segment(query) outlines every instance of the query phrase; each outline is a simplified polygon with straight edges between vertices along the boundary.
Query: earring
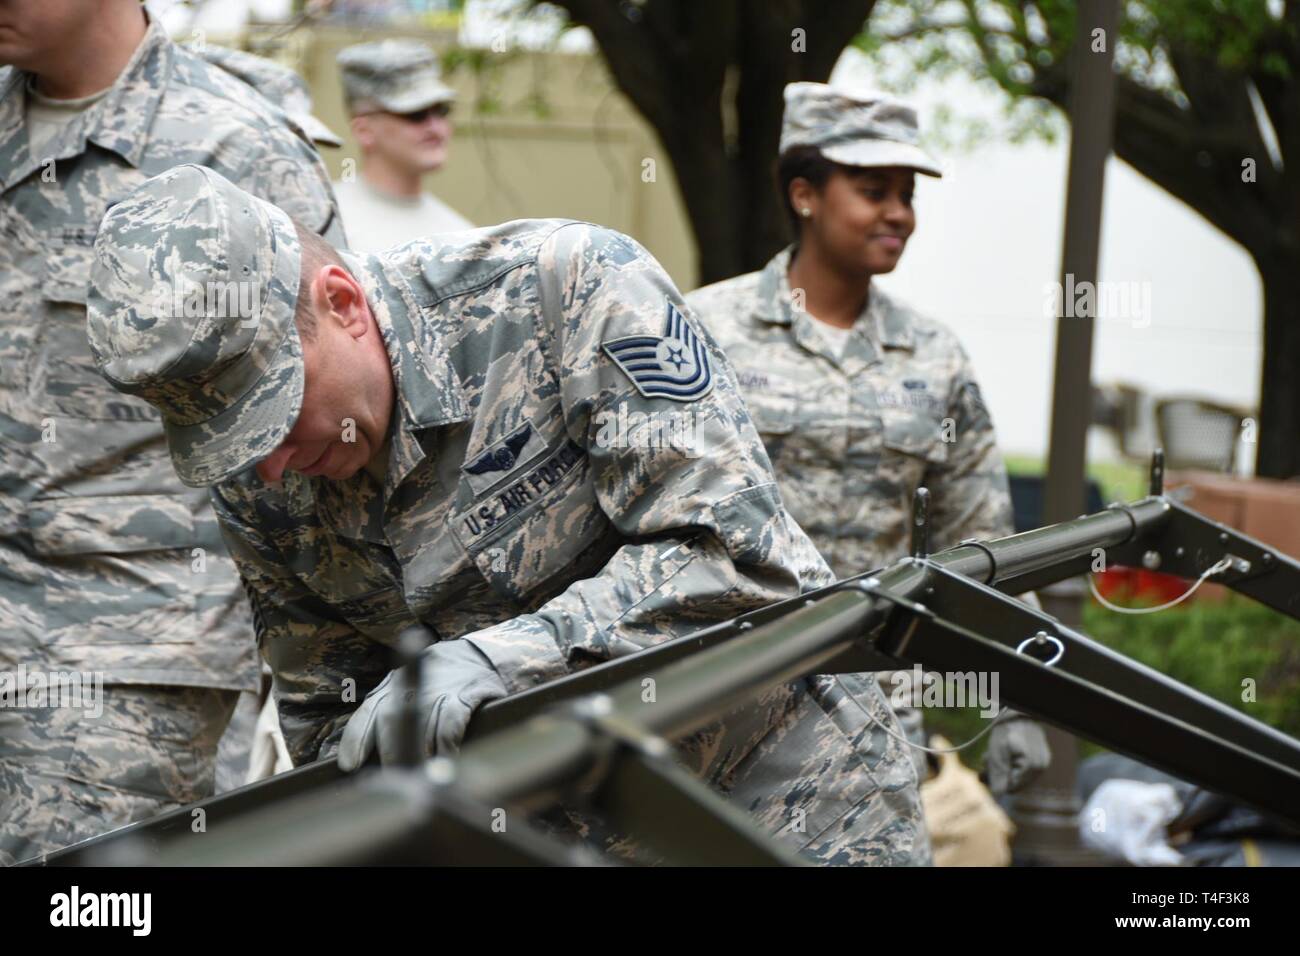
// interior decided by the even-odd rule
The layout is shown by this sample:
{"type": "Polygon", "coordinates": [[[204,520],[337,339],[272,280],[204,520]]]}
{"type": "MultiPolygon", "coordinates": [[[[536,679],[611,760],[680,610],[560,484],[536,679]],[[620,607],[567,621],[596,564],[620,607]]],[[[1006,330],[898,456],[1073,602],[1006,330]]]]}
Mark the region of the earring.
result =
{"type": "Polygon", "coordinates": [[[800,210],[800,214],[805,218],[811,217],[812,213],[810,207],[802,207],[800,210]]]}

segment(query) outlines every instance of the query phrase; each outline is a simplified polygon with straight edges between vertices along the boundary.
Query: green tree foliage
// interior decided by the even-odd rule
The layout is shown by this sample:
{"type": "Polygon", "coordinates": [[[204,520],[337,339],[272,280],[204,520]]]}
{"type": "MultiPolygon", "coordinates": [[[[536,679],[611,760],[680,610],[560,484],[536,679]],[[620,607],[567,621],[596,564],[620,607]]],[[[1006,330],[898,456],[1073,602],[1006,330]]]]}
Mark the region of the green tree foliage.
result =
{"type": "Polygon", "coordinates": [[[760,268],[788,239],[772,173],[779,142],[785,83],[801,80],[825,81],[843,50],[864,27],[875,0],[554,0],[576,24],[589,27],[618,86],[654,129],[671,162],[696,239],[700,282],[707,283],[760,268]]]}
{"type": "MultiPolygon", "coordinates": [[[[1122,5],[1121,29],[1114,48],[1117,74],[1115,153],[1244,247],[1255,260],[1264,288],[1264,346],[1257,469],[1261,475],[1283,478],[1300,475],[1300,444],[1295,438],[1300,411],[1300,229],[1300,0],[1129,0],[1122,5]]],[[[1071,96],[1068,58],[1076,28],[1077,4],[1065,0],[881,0],[857,45],[878,58],[898,85],[960,72],[1005,91],[1012,136],[1052,135],[1071,96]]],[[[1214,281],[1191,271],[1189,281],[1214,281]]]]}

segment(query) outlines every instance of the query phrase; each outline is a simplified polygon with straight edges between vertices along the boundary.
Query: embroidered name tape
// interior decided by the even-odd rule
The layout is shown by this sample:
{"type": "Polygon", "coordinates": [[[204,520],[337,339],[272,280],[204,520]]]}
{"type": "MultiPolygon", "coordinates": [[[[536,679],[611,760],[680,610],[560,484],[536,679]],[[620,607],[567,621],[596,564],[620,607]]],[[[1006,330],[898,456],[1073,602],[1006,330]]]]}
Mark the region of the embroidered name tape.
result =
{"type": "Polygon", "coordinates": [[[547,455],[546,459],[520,475],[519,479],[493,492],[491,496],[475,503],[470,509],[452,516],[451,525],[467,548],[489,532],[499,529],[516,516],[535,507],[547,507],[548,494],[564,483],[585,459],[584,451],[572,441],[567,441],[547,455]]]}

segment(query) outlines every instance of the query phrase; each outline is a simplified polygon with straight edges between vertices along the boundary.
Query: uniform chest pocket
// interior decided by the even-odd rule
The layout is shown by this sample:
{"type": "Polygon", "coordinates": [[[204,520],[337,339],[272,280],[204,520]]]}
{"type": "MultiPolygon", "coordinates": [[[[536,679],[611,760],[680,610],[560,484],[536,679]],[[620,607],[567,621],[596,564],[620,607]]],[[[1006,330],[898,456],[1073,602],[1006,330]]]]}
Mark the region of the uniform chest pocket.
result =
{"type": "Polygon", "coordinates": [[[608,560],[610,551],[599,546],[601,539],[608,537],[611,525],[598,504],[586,454],[568,440],[533,464],[506,479],[492,491],[477,498],[471,506],[447,517],[449,528],[493,590],[521,608],[536,606],[568,586],[572,581],[590,576],[608,560]]]}
{"type": "Polygon", "coordinates": [[[95,227],[64,226],[49,242],[40,289],[42,309],[36,334],[33,364],[29,371],[29,391],[34,405],[43,413],[88,420],[157,421],[161,415],[144,400],[118,392],[100,375],[92,359],[86,328],[86,299],[93,254],[95,227]]]}
{"type": "Polygon", "coordinates": [[[797,397],[792,394],[756,390],[747,393],[744,397],[752,419],[772,463],[779,471],[796,445],[795,439],[799,429],[799,405],[797,397]]]}
{"type": "Polygon", "coordinates": [[[928,412],[894,409],[883,411],[882,457],[877,476],[878,486],[883,490],[887,484],[894,486],[900,507],[907,508],[916,489],[927,480],[927,471],[947,464],[952,441],[956,438],[954,423],[939,418],[928,412]]]}
{"type": "Polygon", "coordinates": [[[931,412],[900,410],[894,409],[882,411],[882,442],[886,449],[894,454],[903,455],[934,465],[947,463],[950,446],[957,440],[956,425],[953,420],[942,418],[931,412]]]}
{"type": "Polygon", "coordinates": [[[766,442],[769,436],[777,439],[790,434],[796,430],[799,407],[798,397],[794,394],[762,392],[751,392],[745,395],[745,403],[749,410],[756,428],[766,442]]]}
{"type": "Polygon", "coordinates": [[[380,617],[392,610],[402,598],[401,568],[386,546],[362,540],[353,540],[345,536],[328,534],[320,535],[314,547],[306,549],[300,545],[302,530],[295,528],[276,541],[287,556],[286,567],[314,592],[329,595],[349,619],[366,614],[368,609],[377,609],[380,617]]]}
{"type": "Polygon", "coordinates": [[[43,635],[48,644],[112,643],[116,644],[193,643],[198,629],[194,615],[212,577],[206,575],[206,551],[217,546],[214,529],[195,528],[191,500],[166,494],[36,499],[28,512],[28,527],[34,548],[44,567],[43,635]]]}

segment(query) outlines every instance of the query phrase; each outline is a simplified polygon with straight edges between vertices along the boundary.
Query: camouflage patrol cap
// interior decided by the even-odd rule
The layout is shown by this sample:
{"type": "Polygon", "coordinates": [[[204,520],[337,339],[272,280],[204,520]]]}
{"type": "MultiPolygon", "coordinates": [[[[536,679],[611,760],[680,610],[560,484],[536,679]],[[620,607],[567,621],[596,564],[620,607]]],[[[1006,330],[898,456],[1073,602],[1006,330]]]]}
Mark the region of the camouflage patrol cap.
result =
{"type": "Polygon", "coordinates": [[[312,114],[313,106],[310,94],[301,77],[292,69],[282,64],[251,53],[206,43],[196,43],[185,48],[257,90],[262,96],[279,107],[313,142],[339,148],[344,141],[312,114]]]}
{"type": "Polygon", "coordinates": [[[453,100],[456,92],[441,81],[438,57],[427,44],[412,39],[388,39],[345,47],[337,57],[349,110],[354,114],[372,110],[380,110],[399,114],[418,111],[437,103],[453,100]]]}
{"type": "Polygon", "coordinates": [[[161,412],[169,453],[180,480],[194,488],[216,484],[262,460],[284,440],[300,413],[304,383],[302,348],[294,318],[300,272],[300,248],[291,219],[277,207],[244,192],[210,168],[181,164],[144,182],[106,212],[96,239],[87,297],[87,329],[92,355],[101,373],[117,390],[144,398],[161,412]]]}
{"type": "Polygon", "coordinates": [[[784,90],[785,107],[779,148],[781,152],[796,146],[815,146],[828,160],[845,165],[863,167],[903,166],[931,176],[942,176],[941,168],[918,144],[918,126],[916,111],[903,101],[884,93],[848,90],[820,83],[796,82],[787,85],[784,90]]]}

